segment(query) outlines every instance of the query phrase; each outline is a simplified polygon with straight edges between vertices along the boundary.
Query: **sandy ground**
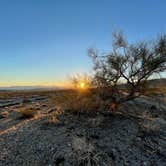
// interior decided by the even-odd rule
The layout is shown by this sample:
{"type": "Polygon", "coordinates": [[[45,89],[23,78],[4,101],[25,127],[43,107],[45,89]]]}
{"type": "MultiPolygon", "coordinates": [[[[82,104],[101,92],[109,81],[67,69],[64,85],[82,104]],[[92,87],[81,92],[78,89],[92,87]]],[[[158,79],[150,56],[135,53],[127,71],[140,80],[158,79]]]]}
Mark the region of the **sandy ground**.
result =
{"type": "Polygon", "coordinates": [[[102,112],[94,114],[82,113],[78,115],[71,112],[63,112],[59,111],[57,105],[51,100],[50,102],[50,96],[45,94],[38,95],[29,95],[26,103],[22,104],[24,99],[24,98],[20,96],[2,99],[1,98],[0,105],[0,165],[4,166],[8,165],[13,166],[43,166],[47,165],[52,166],[81,166],[91,164],[91,165],[108,166],[166,166],[166,109],[165,102],[158,102],[155,100],[144,98],[140,98],[126,104],[123,109],[116,113],[112,114],[108,112],[102,112]],[[19,110],[24,107],[37,111],[35,117],[30,119],[26,119],[20,118],[19,110]]]}

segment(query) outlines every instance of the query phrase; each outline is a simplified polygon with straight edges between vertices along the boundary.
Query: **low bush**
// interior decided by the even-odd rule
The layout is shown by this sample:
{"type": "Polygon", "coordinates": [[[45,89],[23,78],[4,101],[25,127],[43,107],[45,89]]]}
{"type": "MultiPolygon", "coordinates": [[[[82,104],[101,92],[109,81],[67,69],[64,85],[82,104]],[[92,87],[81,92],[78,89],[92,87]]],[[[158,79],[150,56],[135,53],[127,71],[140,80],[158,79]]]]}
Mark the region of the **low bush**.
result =
{"type": "Polygon", "coordinates": [[[25,118],[25,119],[29,118],[33,118],[35,116],[36,112],[35,110],[27,109],[22,109],[19,111],[21,115],[21,118],[25,118]]]}

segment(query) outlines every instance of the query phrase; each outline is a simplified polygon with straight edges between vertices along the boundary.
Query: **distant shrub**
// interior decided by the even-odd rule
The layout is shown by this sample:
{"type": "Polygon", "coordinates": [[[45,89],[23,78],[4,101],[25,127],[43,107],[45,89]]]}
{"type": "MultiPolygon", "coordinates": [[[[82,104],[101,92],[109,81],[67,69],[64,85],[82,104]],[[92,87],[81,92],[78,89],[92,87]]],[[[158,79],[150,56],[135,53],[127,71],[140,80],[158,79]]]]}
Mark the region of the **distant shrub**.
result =
{"type": "Polygon", "coordinates": [[[35,110],[27,109],[22,109],[20,110],[21,118],[26,118],[24,119],[29,118],[33,118],[35,116],[36,112],[35,110]]]}

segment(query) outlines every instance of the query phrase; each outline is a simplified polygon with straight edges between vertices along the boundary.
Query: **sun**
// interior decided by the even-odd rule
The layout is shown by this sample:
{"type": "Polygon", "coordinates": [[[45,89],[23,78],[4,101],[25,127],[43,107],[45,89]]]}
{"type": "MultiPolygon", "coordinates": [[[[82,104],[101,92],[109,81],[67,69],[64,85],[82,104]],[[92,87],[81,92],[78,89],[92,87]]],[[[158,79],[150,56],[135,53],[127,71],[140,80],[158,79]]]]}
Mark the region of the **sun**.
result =
{"type": "Polygon", "coordinates": [[[80,88],[83,89],[85,89],[85,83],[83,82],[80,83],[80,88]]]}

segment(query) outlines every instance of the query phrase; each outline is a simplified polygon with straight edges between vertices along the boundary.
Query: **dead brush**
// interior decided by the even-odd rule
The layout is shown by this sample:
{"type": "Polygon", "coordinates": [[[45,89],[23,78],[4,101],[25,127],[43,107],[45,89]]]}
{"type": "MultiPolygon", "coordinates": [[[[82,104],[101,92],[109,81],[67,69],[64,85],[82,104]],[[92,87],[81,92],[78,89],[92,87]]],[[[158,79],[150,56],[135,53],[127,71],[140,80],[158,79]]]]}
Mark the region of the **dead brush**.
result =
{"type": "Polygon", "coordinates": [[[74,113],[87,112],[95,112],[99,107],[99,103],[91,96],[86,95],[88,94],[81,94],[73,92],[74,93],[71,93],[63,95],[58,95],[55,100],[57,105],[59,105],[64,109],[62,110],[70,111],[74,113]]]}
{"type": "Polygon", "coordinates": [[[62,114],[62,111],[61,110],[56,108],[51,114],[48,114],[48,121],[51,125],[51,123],[56,123],[60,121],[58,120],[57,117],[58,116],[62,114]]]}
{"type": "Polygon", "coordinates": [[[59,122],[59,120],[55,117],[57,116],[49,116],[48,119],[47,124],[55,124],[59,122]]]}
{"type": "Polygon", "coordinates": [[[74,100],[69,102],[67,106],[67,109],[72,111],[79,112],[88,112],[86,113],[90,112],[88,113],[92,112],[96,112],[99,106],[97,102],[90,98],[83,97],[79,97],[81,98],[78,98],[74,100]]]}
{"type": "Polygon", "coordinates": [[[26,118],[24,119],[32,118],[36,115],[36,111],[31,109],[20,109],[20,111],[19,111],[21,115],[21,118],[26,118]]]}
{"type": "Polygon", "coordinates": [[[53,125],[53,126],[56,125],[58,126],[59,124],[59,126],[63,124],[59,119],[58,121],[58,116],[62,114],[63,112],[61,108],[62,107],[57,106],[57,107],[52,109],[48,112],[47,121],[45,123],[46,126],[53,125]]]}
{"type": "Polygon", "coordinates": [[[106,166],[110,166],[112,165],[112,161],[108,155],[106,153],[102,152],[98,152],[94,146],[94,145],[90,143],[87,139],[83,137],[84,138],[79,138],[75,137],[73,140],[73,148],[76,155],[75,157],[76,159],[77,166],[102,166],[100,165],[106,166]]]}
{"type": "MultiPolygon", "coordinates": [[[[108,164],[106,161],[105,162],[103,158],[105,158],[107,161],[106,157],[107,159],[107,155],[104,153],[100,153],[90,152],[86,151],[88,152],[84,154],[78,158],[78,166],[101,166],[101,164],[104,166],[108,166],[108,164]]],[[[110,162],[109,166],[110,166],[113,164],[110,162]]]]}
{"type": "Polygon", "coordinates": [[[76,111],[79,112],[93,113],[93,114],[97,112],[103,110],[101,109],[106,106],[105,105],[102,101],[103,100],[97,100],[95,95],[91,94],[92,95],[82,95],[78,96],[75,100],[71,101],[71,103],[67,106],[70,108],[71,108],[76,111]]]}

